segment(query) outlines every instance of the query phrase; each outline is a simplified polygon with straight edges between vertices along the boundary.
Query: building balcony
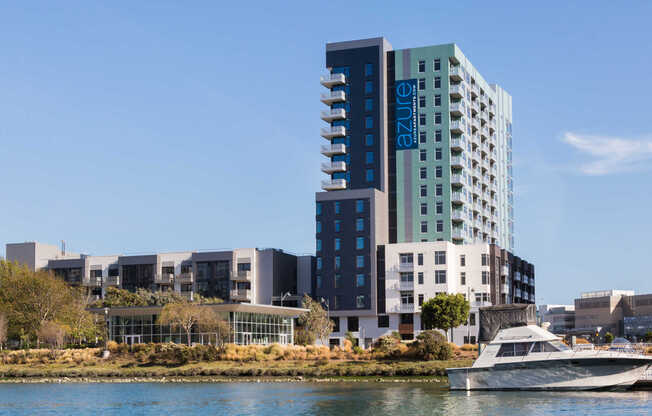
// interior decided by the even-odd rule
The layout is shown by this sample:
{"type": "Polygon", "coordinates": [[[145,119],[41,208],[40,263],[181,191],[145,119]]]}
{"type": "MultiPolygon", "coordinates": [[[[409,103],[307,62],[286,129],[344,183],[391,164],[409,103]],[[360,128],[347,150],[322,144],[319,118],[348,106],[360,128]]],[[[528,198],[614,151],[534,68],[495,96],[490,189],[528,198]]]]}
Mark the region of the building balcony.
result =
{"type": "Polygon", "coordinates": [[[523,297],[520,295],[522,295],[521,290],[517,288],[518,289],[515,289],[514,293],[515,297],[519,298],[523,297]]]}
{"type": "Polygon", "coordinates": [[[322,145],[321,148],[321,154],[322,154],[328,157],[335,155],[345,154],[346,152],[346,148],[345,144],[332,144],[330,145],[322,145]]]}
{"type": "Polygon", "coordinates": [[[345,190],[347,186],[346,180],[344,179],[334,179],[330,180],[323,180],[321,183],[321,188],[326,191],[328,191],[345,190]]]}
{"type": "Polygon", "coordinates": [[[479,90],[478,85],[474,83],[473,83],[469,89],[470,89],[471,94],[472,98],[476,98],[478,96],[479,90]]]}
{"type": "Polygon", "coordinates": [[[413,290],[414,288],[414,282],[413,280],[411,281],[400,281],[394,286],[395,290],[402,291],[406,291],[413,290]]]}
{"type": "Polygon", "coordinates": [[[521,280],[521,273],[517,271],[515,272],[514,273],[514,280],[520,282],[521,280]]]}
{"type": "Polygon", "coordinates": [[[451,235],[452,239],[459,240],[463,240],[464,238],[464,236],[463,229],[459,228],[453,228],[452,231],[451,235]]]}
{"type": "Polygon", "coordinates": [[[465,199],[463,194],[461,193],[463,192],[452,192],[451,195],[451,202],[454,203],[464,203],[466,199],[465,199]]]}
{"type": "Polygon", "coordinates": [[[338,73],[333,73],[320,77],[320,84],[328,88],[339,85],[344,85],[346,81],[344,74],[338,73]]]}
{"type": "Polygon", "coordinates": [[[453,133],[461,134],[465,132],[465,123],[461,120],[455,120],[450,122],[450,131],[453,133]]]}
{"type": "MultiPolygon", "coordinates": [[[[413,303],[401,303],[397,305],[394,305],[391,310],[391,311],[397,313],[410,313],[415,312],[415,304],[413,303]]],[[[407,324],[411,326],[413,325],[411,324],[407,324]]]]}
{"type": "Polygon", "coordinates": [[[529,277],[526,275],[522,275],[522,283],[523,283],[527,285],[529,284],[529,277]]]}
{"type": "Polygon", "coordinates": [[[501,286],[501,292],[505,294],[508,294],[509,292],[509,284],[507,283],[502,283],[501,286]]]}
{"type": "Polygon", "coordinates": [[[399,272],[412,272],[414,269],[414,263],[400,263],[398,267],[399,272]]]}
{"type": "Polygon", "coordinates": [[[465,94],[464,88],[463,84],[457,84],[455,85],[450,85],[449,91],[449,95],[453,98],[464,98],[465,94]]]}
{"type": "Polygon", "coordinates": [[[322,128],[321,131],[321,136],[329,140],[336,137],[344,137],[346,134],[346,128],[343,126],[330,126],[332,127],[322,128]]]}
{"type": "Polygon", "coordinates": [[[251,281],[251,271],[249,270],[240,270],[233,272],[231,275],[231,280],[236,281],[251,281]]]}
{"type": "Polygon", "coordinates": [[[346,170],[346,163],[342,161],[338,161],[336,162],[326,162],[321,164],[321,169],[324,173],[331,174],[337,172],[345,172],[346,170]]]}
{"type": "Polygon", "coordinates": [[[83,286],[94,287],[102,287],[103,282],[103,278],[99,277],[92,277],[87,280],[83,280],[83,286]]]}
{"type": "Polygon", "coordinates": [[[120,284],[120,277],[118,276],[110,276],[106,278],[105,283],[108,286],[119,286],[120,284]]]}
{"type": "Polygon", "coordinates": [[[190,284],[194,282],[194,276],[193,272],[183,272],[176,276],[176,281],[180,283],[181,284],[190,284]]]}
{"type": "Polygon", "coordinates": [[[457,117],[462,116],[465,114],[465,110],[464,106],[463,101],[458,101],[460,102],[451,103],[450,108],[450,114],[457,117]]]}
{"type": "Polygon", "coordinates": [[[458,65],[459,66],[453,66],[449,67],[449,76],[451,81],[458,82],[463,80],[464,73],[463,72],[462,67],[458,65]]]}
{"type": "Polygon", "coordinates": [[[241,301],[251,300],[251,290],[249,289],[232,289],[231,292],[231,298],[232,300],[241,301]]]}
{"type": "Polygon", "coordinates": [[[346,100],[346,95],[344,91],[329,91],[331,92],[321,94],[321,99],[320,99],[324,104],[329,105],[330,105],[337,102],[342,102],[346,100]]]}
{"type": "Polygon", "coordinates": [[[460,174],[455,174],[451,175],[451,184],[454,185],[464,185],[464,179],[462,175],[460,174]]]}
{"type": "Polygon", "coordinates": [[[464,212],[461,210],[452,210],[451,213],[451,220],[454,222],[463,222],[465,219],[464,212]]]}
{"type": "Polygon", "coordinates": [[[495,104],[492,103],[488,105],[488,111],[489,113],[492,117],[495,116],[495,104]]]}
{"type": "Polygon", "coordinates": [[[460,156],[452,156],[450,160],[451,166],[452,167],[464,167],[464,159],[460,156]]]}
{"type": "Polygon", "coordinates": [[[335,109],[333,109],[325,110],[321,111],[321,119],[329,123],[335,120],[341,120],[346,118],[346,113],[345,109],[339,108],[335,109]]]}
{"type": "Polygon", "coordinates": [[[454,150],[459,151],[464,150],[464,146],[465,142],[464,135],[457,137],[453,137],[451,136],[450,140],[450,144],[451,150],[454,150]]]}
{"type": "Polygon", "coordinates": [[[168,285],[173,283],[174,281],[174,274],[172,273],[162,273],[160,274],[156,274],[154,279],[154,283],[159,284],[163,284],[168,285]]]}

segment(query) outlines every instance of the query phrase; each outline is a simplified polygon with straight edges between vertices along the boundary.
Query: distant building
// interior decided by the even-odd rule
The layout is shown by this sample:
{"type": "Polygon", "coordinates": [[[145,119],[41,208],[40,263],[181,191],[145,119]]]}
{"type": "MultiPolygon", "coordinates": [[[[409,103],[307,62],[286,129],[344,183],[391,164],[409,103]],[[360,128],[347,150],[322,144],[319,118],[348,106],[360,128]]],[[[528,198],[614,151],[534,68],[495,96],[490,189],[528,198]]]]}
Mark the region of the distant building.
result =
{"type": "Polygon", "coordinates": [[[139,289],[154,291],[174,291],[189,298],[197,294],[208,297],[218,297],[227,302],[237,302],[272,305],[283,299],[283,306],[298,306],[303,295],[310,292],[310,284],[314,261],[312,256],[297,256],[278,249],[266,249],[248,248],[219,251],[195,251],[133,255],[94,256],[62,252],[58,247],[36,242],[7,244],[7,260],[27,265],[31,270],[44,269],[50,270],[71,285],[85,287],[96,297],[102,297],[108,287],[117,287],[132,291],[139,289]]]}
{"type": "Polygon", "coordinates": [[[580,298],[575,300],[575,330],[591,330],[603,334],[609,332],[616,336],[624,336],[631,339],[635,337],[639,338],[647,332],[652,330],[652,294],[636,295],[634,291],[628,290],[608,290],[582,293],[580,298]]]}
{"type": "Polygon", "coordinates": [[[546,322],[550,323],[550,331],[556,334],[564,334],[575,328],[575,305],[540,305],[538,308],[540,323],[546,322]]]}

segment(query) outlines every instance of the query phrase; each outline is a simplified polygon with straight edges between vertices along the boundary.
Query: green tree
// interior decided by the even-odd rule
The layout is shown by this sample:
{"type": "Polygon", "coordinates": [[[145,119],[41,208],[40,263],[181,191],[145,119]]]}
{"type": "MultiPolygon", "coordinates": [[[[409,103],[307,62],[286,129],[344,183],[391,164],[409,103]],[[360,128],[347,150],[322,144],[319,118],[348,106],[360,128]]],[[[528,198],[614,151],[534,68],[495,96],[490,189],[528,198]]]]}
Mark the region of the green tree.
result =
{"type": "Polygon", "coordinates": [[[448,335],[448,330],[459,326],[466,322],[468,318],[470,309],[469,303],[462,294],[451,294],[439,293],[436,297],[424,302],[421,308],[421,318],[425,327],[429,329],[434,328],[443,330],[448,335]]]}
{"type": "Polygon", "coordinates": [[[179,328],[185,332],[187,336],[187,344],[191,346],[191,334],[194,327],[205,331],[220,329],[227,332],[229,327],[219,323],[220,319],[216,313],[211,308],[187,302],[181,303],[171,303],[164,306],[158,319],[159,325],[169,325],[173,328],[179,328]]]}
{"type": "Polygon", "coordinates": [[[612,343],[614,339],[614,335],[610,332],[607,332],[605,335],[605,341],[607,344],[611,344],[612,343]]]}
{"type": "Polygon", "coordinates": [[[67,331],[72,341],[80,345],[84,341],[88,341],[102,335],[98,323],[99,319],[97,314],[92,314],[87,310],[90,305],[90,296],[82,289],[72,288],[73,296],[71,303],[66,307],[62,317],[62,322],[67,327],[67,331]]]}
{"type": "Polygon", "coordinates": [[[652,331],[648,331],[644,336],[643,338],[644,342],[648,343],[652,343],[652,331]]]}
{"type": "Polygon", "coordinates": [[[305,331],[307,331],[313,339],[319,339],[323,345],[328,345],[328,338],[333,331],[334,323],[329,318],[327,313],[320,304],[307,295],[305,295],[302,301],[302,307],[309,310],[299,317],[299,325],[303,327],[305,331]]]}

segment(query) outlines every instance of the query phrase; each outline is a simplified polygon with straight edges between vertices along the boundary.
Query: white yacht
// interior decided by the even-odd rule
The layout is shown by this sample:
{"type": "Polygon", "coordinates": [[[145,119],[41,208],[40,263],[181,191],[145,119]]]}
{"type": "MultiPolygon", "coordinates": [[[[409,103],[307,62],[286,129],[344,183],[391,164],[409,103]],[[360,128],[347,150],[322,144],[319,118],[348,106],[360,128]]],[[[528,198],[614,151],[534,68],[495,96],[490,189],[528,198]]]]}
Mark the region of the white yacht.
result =
{"type": "Polygon", "coordinates": [[[472,367],[447,369],[451,390],[581,390],[604,389],[624,389],[630,387],[641,378],[652,363],[652,357],[630,352],[597,350],[587,351],[572,351],[553,334],[535,325],[527,325],[500,330],[496,336],[482,351],[472,367]]]}

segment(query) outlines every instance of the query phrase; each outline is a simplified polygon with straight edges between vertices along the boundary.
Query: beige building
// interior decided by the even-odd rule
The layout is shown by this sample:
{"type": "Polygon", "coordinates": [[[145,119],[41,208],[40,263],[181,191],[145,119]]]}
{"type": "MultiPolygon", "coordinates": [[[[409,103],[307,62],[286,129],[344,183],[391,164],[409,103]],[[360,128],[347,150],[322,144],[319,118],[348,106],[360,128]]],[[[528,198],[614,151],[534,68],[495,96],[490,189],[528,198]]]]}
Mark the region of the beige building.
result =
{"type": "Polygon", "coordinates": [[[575,300],[575,330],[590,330],[602,333],[610,332],[616,336],[639,337],[652,329],[652,294],[635,295],[634,291],[613,290],[582,293],[580,298],[575,300]]]}

